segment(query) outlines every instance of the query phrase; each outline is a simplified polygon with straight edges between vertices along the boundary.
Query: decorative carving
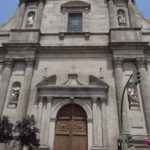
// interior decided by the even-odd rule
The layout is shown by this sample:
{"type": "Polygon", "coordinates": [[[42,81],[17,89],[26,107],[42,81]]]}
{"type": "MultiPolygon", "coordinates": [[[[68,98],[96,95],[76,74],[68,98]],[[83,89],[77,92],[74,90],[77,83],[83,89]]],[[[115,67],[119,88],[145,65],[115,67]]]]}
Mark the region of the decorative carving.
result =
{"type": "Polygon", "coordinates": [[[78,75],[76,74],[70,74],[68,75],[68,79],[64,84],[64,85],[69,86],[74,86],[83,85],[78,79],[78,75]]]}

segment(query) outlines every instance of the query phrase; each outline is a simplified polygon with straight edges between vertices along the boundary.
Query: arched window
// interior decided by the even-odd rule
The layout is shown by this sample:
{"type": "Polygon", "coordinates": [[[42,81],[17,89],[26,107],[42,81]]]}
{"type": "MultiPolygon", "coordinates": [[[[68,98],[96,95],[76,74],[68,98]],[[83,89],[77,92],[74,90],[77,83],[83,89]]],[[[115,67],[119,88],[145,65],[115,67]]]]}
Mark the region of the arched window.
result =
{"type": "Polygon", "coordinates": [[[117,11],[117,13],[118,25],[121,26],[126,26],[127,25],[126,18],[126,14],[124,10],[120,9],[117,11]]]}
{"type": "Polygon", "coordinates": [[[29,11],[31,12],[28,12],[26,24],[27,27],[33,27],[35,19],[35,12],[33,11],[29,11]]]}
{"type": "Polygon", "coordinates": [[[11,89],[9,101],[8,106],[10,108],[16,108],[17,106],[20,94],[21,87],[21,83],[17,81],[13,83],[11,89]]]}

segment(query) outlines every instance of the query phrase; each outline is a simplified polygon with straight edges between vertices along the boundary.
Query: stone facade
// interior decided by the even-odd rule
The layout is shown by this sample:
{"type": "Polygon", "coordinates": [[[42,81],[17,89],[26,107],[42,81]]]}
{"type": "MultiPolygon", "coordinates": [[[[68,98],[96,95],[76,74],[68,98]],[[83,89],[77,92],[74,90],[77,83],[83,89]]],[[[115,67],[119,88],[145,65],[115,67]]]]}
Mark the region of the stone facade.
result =
{"type": "Polygon", "coordinates": [[[57,113],[65,105],[72,103],[79,105],[86,113],[87,117],[88,150],[117,150],[117,141],[119,137],[119,116],[121,99],[124,86],[132,72],[140,71],[141,75],[141,83],[137,88],[137,97],[138,102],[131,105],[126,92],[123,111],[123,128],[133,136],[135,149],[140,150],[146,149],[143,143],[143,139],[150,133],[150,73],[150,21],[144,19],[138,11],[135,4],[134,0],[86,0],[82,1],[62,0],[21,0],[16,15],[6,24],[0,27],[0,115],[7,115],[14,122],[26,116],[27,114],[36,116],[37,125],[40,129],[40,141],[41,149],[54,149],[55,133],[55,127],[57,119],[57,113]],[[68,32],[68,13],[78,13],[82,13],[82,32],[68,32]],[[12,92],[17,88],[19,94],[12,98],[12,92]],[[45,96],[47,99],[46,103],[44,100],[45,96]]]}

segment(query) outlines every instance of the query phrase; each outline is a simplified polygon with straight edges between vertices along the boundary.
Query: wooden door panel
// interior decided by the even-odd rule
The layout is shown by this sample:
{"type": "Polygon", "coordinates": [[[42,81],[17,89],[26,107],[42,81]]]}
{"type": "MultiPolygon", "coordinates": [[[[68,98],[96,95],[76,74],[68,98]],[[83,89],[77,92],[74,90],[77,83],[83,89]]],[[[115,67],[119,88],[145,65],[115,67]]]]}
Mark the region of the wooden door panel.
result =
{"type": "Polygon", "coordinates": [[[87,150],[87,136],[73,136],[72,139],[72,150],[87,150]]]}
{"type": "Polygon", "coordinates": [[[82,120],[72,120],[72,127],[71,131],[72,129],[72,134],[75,135],[86,135],[87,133],[86,122],[82,120]]]}
{"type": "Polygon", "coordinates": [[[87,121],[86,114],[82,108],[81,109],[78,105],[72,104],[68,104],[70,105],[64,106],[58,113],[57,118],[55,131],[55,135],[54,150],[87,150],[88,145],[87,130],[87,121]]]}
{"type": "Polygon", "coordinates": [[[69,135],[70,133],[70,121],[68,120],[60,120],[56,122],[56,130],[55,128],[56,132],[55,130],[56,134],[57,135],[69,135]]]}
{"type": "Polygon", "coordinates": [[[69,136],[57,135],[56,134],[55,139],[54,150],[70,150],[72,149],[68,149],[71,147],[70,138],[69,136]]]}

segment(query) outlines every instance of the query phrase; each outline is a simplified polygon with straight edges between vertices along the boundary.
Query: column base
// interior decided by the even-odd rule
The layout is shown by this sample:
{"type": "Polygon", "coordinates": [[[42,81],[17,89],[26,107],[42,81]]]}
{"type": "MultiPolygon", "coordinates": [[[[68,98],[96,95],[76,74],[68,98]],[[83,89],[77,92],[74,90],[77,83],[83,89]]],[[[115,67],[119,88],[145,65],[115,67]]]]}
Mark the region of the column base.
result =
{"type": "Polygon", "coordinates": [[[110,150],[106,147],[102,146],[93,145],[91,149],[92,150],[110,150]]]}
{"type": "Polygon", "coordinates": [[[50,150],[48,146],[46,145],[40,145],[39,150],[50,150]]]}

